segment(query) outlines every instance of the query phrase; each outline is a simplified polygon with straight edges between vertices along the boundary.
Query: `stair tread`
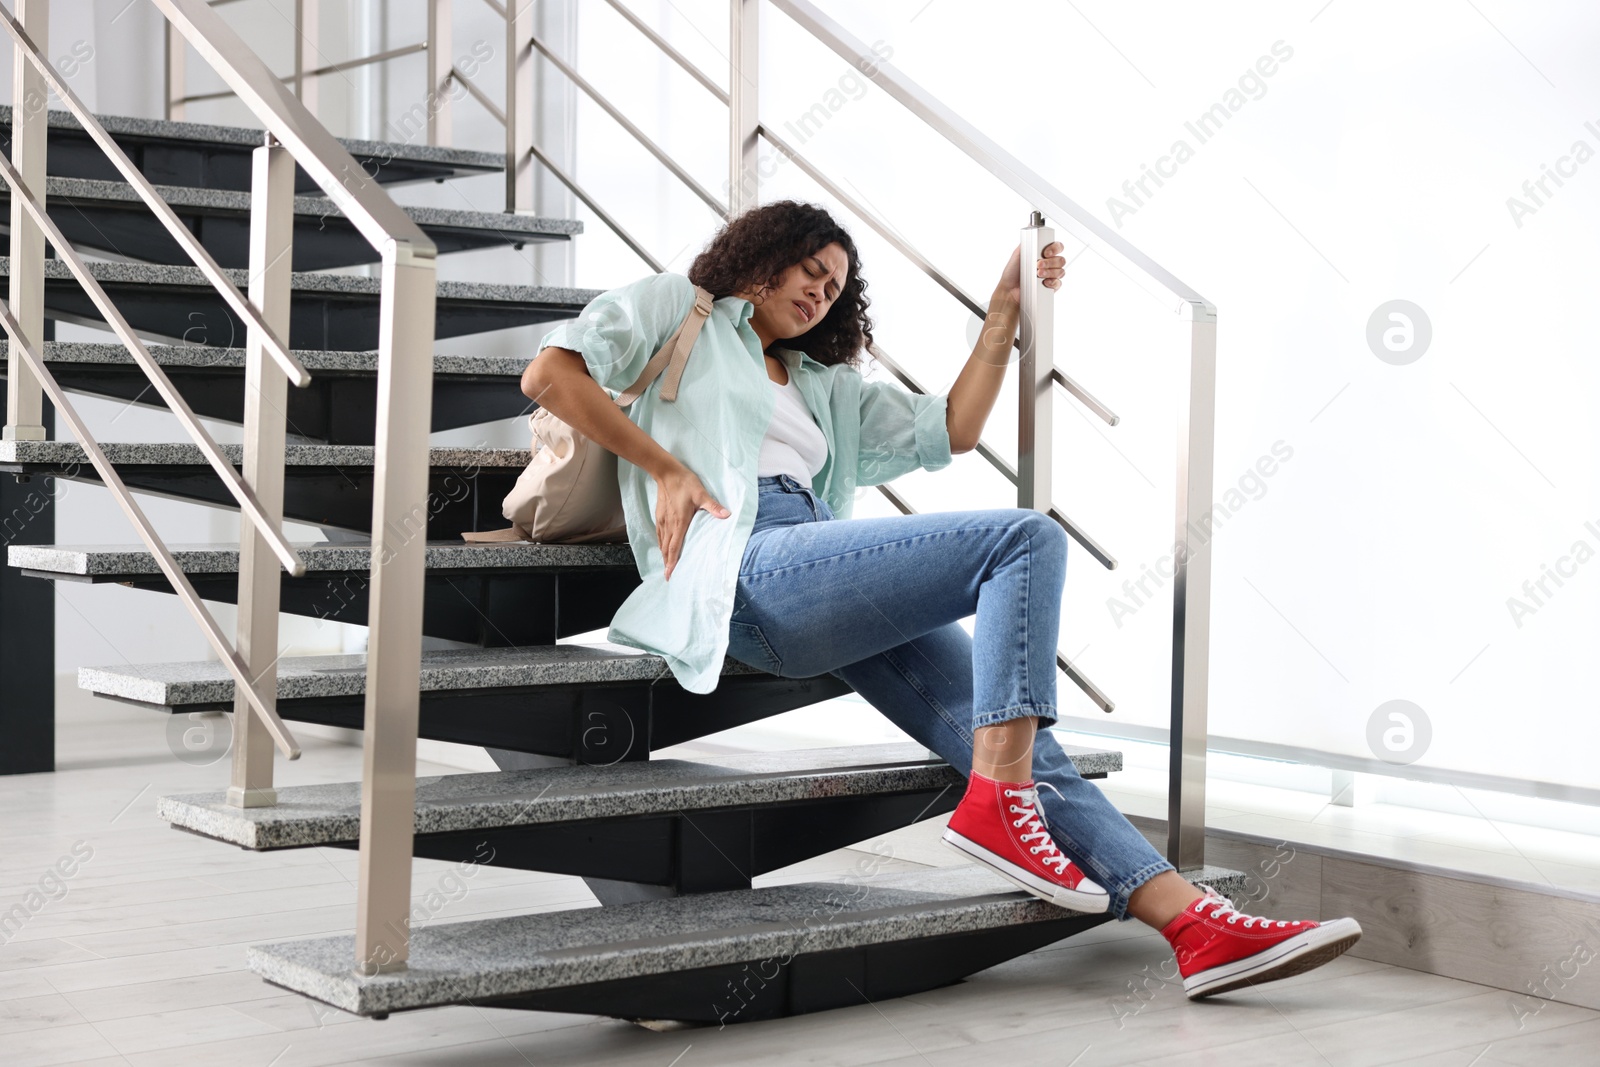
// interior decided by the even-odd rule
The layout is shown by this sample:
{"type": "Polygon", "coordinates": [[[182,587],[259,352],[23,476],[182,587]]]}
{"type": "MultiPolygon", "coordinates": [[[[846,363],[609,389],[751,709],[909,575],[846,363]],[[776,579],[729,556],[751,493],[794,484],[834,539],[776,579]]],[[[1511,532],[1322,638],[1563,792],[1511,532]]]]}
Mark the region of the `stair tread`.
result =
{"type": "MultiPolygon", "coordinates": [[[[147,344],[147,349],[158,364],[164,367],[193,367],[211,369],[243,369],[246,362],[246,349],[196,345],[169,345],[147,344]]],[[[103,342],[46,342],[43,354],[46,363],[121,365],[138,367],[133,355],[123,344],[103,342]]],[[[434,375],[469,375],[519,378],[529,361],[521,356],[435,354],[434,375]]],[[[350,372],[376,375],[380,360],[379,351],[332,351],[316,349],[294,350],[294,355],[313,373],[350,372]]],[[[8,341],[0,338],[0,357],[6,353],[8,341]]]]}
{"type": "MultiPolygon", "coordinates": [[[[354,974],[354,937],[345,935],[251,946],[246,957],[252,970],[271,982],[357,1014],[368,1015],[723,965],[778,959],[861,946],[1059,920],[1082,915],[1035,899],[986,869],[967,865],[874,877],[870,883],[815,882],[699,894],[635,903],[424,925],[412,930],[407,969],[369,977],[354,974]]],[[[1245,888],[1239,873],[1209,866],[1191,874],[1226,892],[1245,888]]]]}
{"type": "MultiPolygon", "coordinates": [[[[604,291],[555,286],[531,286],[488,282],[437,281],[436,298],[524,304],[567,305],[574,307],[574,315],[604,291]]],[[[120,283],[150,286],[176,286],[213,289],[199,267],[125,262],[90,261],[87,265],[91,276],[103,284],[120,283]]],[[[382,278],[297,271],[292,273],[292,291],[307,293],[334,293],[373,296],[381,296],[382,278]]],[[[45,279],[69,280],[74,277],[67,263],[56,258],[44,262],[45,279]]],[[[249,271],[242,269],[223,268],[222,273],[242,291],[249,286],[249,271]]],[[[9,257],[0,257],[0,277],[9,277],[9,257]]]]}
{"type": "MultiPolygon", "coordinates": [[[[603,641],[539,646],[434,650],[423,652],[418,691],[440,691],[658,680],[667,673],[666,663],[659,655],[603,641]]],[[[175,706],[232,702],[234,689],[232,679],[218,660],[80,667],[78,677],[79,687],[103,696],[162,706],[175,706]]],[[[281,700],[315,697],[359,696],[366,691],[366,657],[362,653],[282,658],[278,662],[278,695],[281,700]]],[[[762,675],[768,673],[725,656],[722,675],[762,675]]]]}
{"type": "MultiPolygon", "coordinates": [[[[480,830],[860,795],[875,795],[962,786],[963,776],[917,743],[888,744],[726,755],[689,760],[665,759],[596,766],[566,766],[418,778],[416,787],[415,834],[480,830]]],[[[241,808],[227,805],[225,791],[161,797],[157,806],[158,817],[186,830],[251,849],[317,846],[359,839],[361,782],[331,784],[279,787],[275,807],[241,808]]],[[[1120,770],[1120,753],[1064,746],[1081,773],[1120,770]]]]}
{"type": "MultiPolygon", "coordinates": [[[[501,232],[510,240],[518,236],[573,236],[583,233],[583,221],[501,212],[486,212],[445,208],[401,205],[403,211],[418,225],[501,232]]],[[[189,186],[155,185],[156,190],[171,206],[202,208],[248,215],[251,210],[251,194],[245,191],[189,186]]],[[[46,183],[46,199],[95,200],[144,204],[142,199],[132,185],[125,182],[51,176],[46,183]]],[[[296,215],[345,217],[333,200],[320,196],[295,196],[293,209],[296,215]]],[[[0,177],[0,194],[9,196],[9,186],[0,177]]]]}
{"type": "MultiPolygon", "coordinates": [[[[96,119],[108,133],[161,140],[244,146],[253,149],[262,143],[263,132],[260,128],[241,127],[97,114],[96,119]]],[[[504,170],[504,154],[406,142],[385,142],[338,138],[339,143],[354,156],[373,155],[388,159],[399,159],[459,166],[477,171],[504,170]]],[[[83,129],[81,122],[70,112],[52,109],[47,112],[47,125],[52,128],[83,129]]],[[[12,105],[0,105],[0,125],[12,125],[12,105]]]]}
{"type": "MultiPolygon", "coordinates": [[[[126,443],[101,442],[99,446],[112,463],[174,466],[209,465],[198,445],[179,442],[126,443]]],[[[0,464],[28,464],[87,465],[88,459],[82,445],[72,441],[26,441],[0,440],[0,464]]],[[[285,448],[285,465],[319,467],[372,467],[374,445],[291,444],[285,448]]],[[[490,467],[516,468],[526,466],[532,453],[525,449],[470,448],[442,446],[429,449],[429,466],[467,468],[490,467]]],[[[240,464],[243,459],[243,444],[223,444],[218,448],[231,463],[240,464]]]]}
{"type": "MultiPolygon", "coordinates": [[[[471,544],[457,540],[428,542],[426,553],[426,569],[471,571],[513,569],[521,571],[575,567],[637,567],[630,545],[624,543],[550,544],[492,542],[471,544]]],[[[141,544],[105,545],[12,545],[8,548],[8,565],[32,571],[73,576],[156,574],[160,571],[154,556],[141,544]]],[[[372,546],[362,541],[294,543],[309,572],[364,572],[370,569],[372,546]]],[[[193,574],[238,573],[239,544],[233,543],[167,545],[182,571],[193,574]]]]}

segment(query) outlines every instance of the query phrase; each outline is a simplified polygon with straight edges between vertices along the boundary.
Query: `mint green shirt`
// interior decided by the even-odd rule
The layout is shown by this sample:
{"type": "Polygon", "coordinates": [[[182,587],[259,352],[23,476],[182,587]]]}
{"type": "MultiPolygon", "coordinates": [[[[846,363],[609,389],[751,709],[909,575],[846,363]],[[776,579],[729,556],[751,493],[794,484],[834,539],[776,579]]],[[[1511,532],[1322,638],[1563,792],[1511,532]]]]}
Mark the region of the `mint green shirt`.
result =
{"type": "MultiPolygon", "coordinates": [[[[618,475],[628,534],[642,582],[616,611],[606,639],[663,656],[684,690],[712,693],[723,671],[740,564],[758,511],[757,469],[760,447],[776,403],[758,336],[748,322],[755,306],[745,298],[717,298],[688,359],[675,402],[660,400],[660,376],[626,410],[631,420],[686,466],[730,513],[725,519],[702,509],[694,513],[670,582],[664,578],[664,560],[656,535],[656,482],[647,472],[619,456],[618,475]]],[[[827,442],[829,456],[811,486],[839,520],[850,519],[856,487],[880,485],[914,469],[939,470],[952,462],[946,422],[947,396],[912,393],[888,381],[865,381],[854,367],[821,364],[802,352],[774,346],[772,353],[783,360],[827,442]]],[[[580,317],[545,334],[537,348],[560,347],[581,353],[593,379],[615,397],[628,387],[686,317],[694,302],[694,287],[686,275],[664,271],[602,294],[587,305],[580,317]]]]}

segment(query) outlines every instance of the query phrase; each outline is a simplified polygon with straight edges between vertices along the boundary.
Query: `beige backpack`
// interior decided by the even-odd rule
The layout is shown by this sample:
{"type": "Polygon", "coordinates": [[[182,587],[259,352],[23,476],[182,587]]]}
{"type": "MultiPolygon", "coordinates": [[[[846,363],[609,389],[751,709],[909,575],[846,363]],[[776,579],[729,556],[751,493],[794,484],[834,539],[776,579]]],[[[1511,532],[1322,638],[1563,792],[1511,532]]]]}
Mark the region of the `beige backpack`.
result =
{"type": "MultiPolygon", "coordinates": [[[[470,542],[517,542],[558,543],[627,542],[627,529],[618,480],[617,457],[541,406],[529,416],[534,455],[503,502],[503,516],[515,525],[505,530],[462,533],[463,539],[470,542]]],[[[665,369],[660,394],[663,401],[674,402],[687,358],[713,305],[713,294],[697,285],[695,303],[677,331],[647,363],[636,380],[614,402],[627,409],[665,369]]]]}

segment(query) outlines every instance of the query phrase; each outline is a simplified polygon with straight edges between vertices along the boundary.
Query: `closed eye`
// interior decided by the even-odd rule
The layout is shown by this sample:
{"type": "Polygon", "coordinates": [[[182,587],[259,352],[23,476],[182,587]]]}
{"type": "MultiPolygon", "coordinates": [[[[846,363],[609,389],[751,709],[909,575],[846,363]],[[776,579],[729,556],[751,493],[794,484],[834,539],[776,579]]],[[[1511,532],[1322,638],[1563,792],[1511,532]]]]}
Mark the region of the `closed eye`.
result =
{"type": "MultiPolygon", "coordinates": [[[[835,282],[830,282],[831,290],[830,292],[826,286],[825,290],[830,301],[836,299],[840,291],[840,286],[835,282]]],[[[812,277],[818,277],[820,272],[808,270],[812,277]]],[[[815,262],[820,266],[820,261],[812,260],[815,262]]]]}

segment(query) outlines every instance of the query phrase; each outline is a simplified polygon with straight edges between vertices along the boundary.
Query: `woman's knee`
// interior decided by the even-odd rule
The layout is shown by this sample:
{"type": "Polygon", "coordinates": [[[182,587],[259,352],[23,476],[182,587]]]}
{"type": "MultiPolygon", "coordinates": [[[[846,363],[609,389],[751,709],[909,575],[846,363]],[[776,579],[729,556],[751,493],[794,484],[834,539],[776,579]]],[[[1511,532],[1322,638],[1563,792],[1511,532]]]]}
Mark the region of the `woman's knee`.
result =
{"type": "Polygon", "coordinates": [[[1062,525],[1044,511],[1028,508],[1016,508],[1015,526],[1027,536],[1035,550],[1057,551],[1065,553],[1067,546],[1068,536],[1062,525]]]}

